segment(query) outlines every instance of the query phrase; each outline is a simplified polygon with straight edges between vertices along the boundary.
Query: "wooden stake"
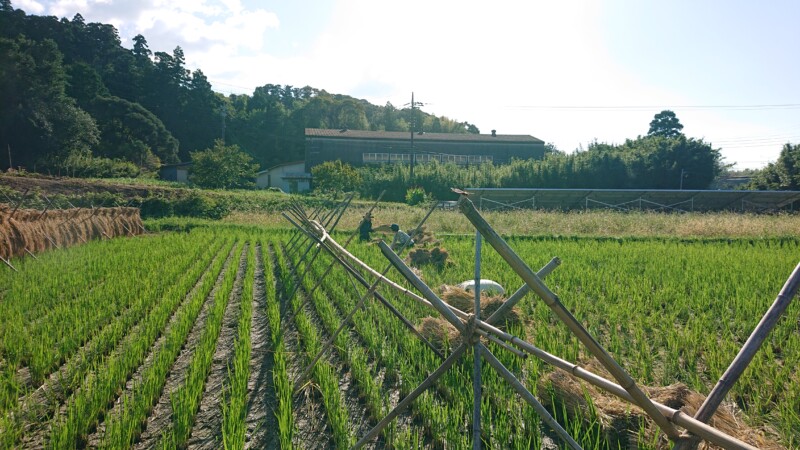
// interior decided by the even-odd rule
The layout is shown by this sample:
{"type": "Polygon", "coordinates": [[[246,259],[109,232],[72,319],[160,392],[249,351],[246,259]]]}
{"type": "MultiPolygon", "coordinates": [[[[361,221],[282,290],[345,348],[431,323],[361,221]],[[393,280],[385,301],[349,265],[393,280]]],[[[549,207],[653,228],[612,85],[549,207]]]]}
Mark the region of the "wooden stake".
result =
{"type": "Polygon", "coordinates": [[[18,270],[7,260],[1,257],[0,256],[0,260],[1,260],[9,267],[16,272],[18,272],[18,270]]]}

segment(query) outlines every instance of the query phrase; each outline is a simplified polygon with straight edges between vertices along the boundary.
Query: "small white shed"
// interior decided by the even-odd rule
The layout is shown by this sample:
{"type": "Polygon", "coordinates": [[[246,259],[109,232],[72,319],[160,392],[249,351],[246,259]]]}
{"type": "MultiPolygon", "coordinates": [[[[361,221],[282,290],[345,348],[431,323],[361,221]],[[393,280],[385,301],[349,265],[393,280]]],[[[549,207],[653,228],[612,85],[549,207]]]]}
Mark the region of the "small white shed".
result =
{"type": "Polygon", "coordinates": [[[274,187],[281,189],[283,192],[292,193],[307,192],[310,188],[311,173],[305,172],[305,161],[296,161],[287,163],[280,164],[266,170],[257,173],[256,180],[257,187],[263,189],[274,187]]]}

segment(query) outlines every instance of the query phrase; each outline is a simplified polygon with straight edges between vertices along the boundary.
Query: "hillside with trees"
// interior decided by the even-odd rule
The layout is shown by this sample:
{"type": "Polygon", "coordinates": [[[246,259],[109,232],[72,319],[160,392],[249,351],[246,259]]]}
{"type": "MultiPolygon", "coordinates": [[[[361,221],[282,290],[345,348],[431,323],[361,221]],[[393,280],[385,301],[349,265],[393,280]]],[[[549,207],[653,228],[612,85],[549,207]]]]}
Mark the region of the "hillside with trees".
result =
{"type": "Polygon", "coordinates": [[[305,127],[407,131],[413,122],[426,131],[461,133],[478,132],[476,126],[408,108],[399,109],[390,104],[379,106],[349,96],[333,94],[309,86],[299,87],[267,84],[255,89],[252,95],[223,95],[214,91],[201,69],[191,71],[186,68],[184,51],[178,46],[170,52],[151,50],[144,35],[133,37],[133,49],[123,48],[117,29],[109,24],[87,23],[79,13],[71,19],[31,15],[13,7],[10,0],[0,0],[0,126],[1,168],[23,167],[30,171],[76,176],[131,176],[154,171],[161,164],[189,160],[192,152],[211,149],[219,138],[246,151],[262,169],[278,163],[304,158],[304,132],[305,127]]]}
{"type": "MultiPolygon", "coordinates": [[[[0,0],[0,131],[0,171],[12,167],[48,174],[82,177],[133,177],[152,174],[163,164],[175,163],[235,146],[250,158],[227,155],[234,160],[247,161],[247,174],[234,174],[235,182],[225,181],[222,185],[246,186],[243,178],[259,169],[304,158],[304,128],[341,128],[371,130],[458,133],[480,133],[475,125],[388,103],[382,106],[308,86],[266,84],[255,88],[252,94],[218,94],[200,68],[191,72],[186,66],[184,51],[178,46],[170,52],[151,49],[143,35],[134,36],[131,49],[123,47],[117,30],[111,24],[87,23],[79,13],[71,19],[31,15],[13,7],[10,0],[0,0]]],[[[685,136],[676,113],[666,110],[656,114],[646,135],[617,144],[594,142],[569,154],[550,146],[544,160],[518,161],[504,167],[460,168],[429,168],[443,176],[424,175],[424,169],[412,180],[402,175],[404,167],[361,169],[365,192],[379,191],[382,186],[430,183],[425,190],[437,191],[455,177],[495,187],[705,189],[728,169],[711,143],[685,136]]],[[[798,145],[786,144],[778,161],[753,174],[749,189],[798,189],[798,145]]],[[[221,184],[213,179],[208,186],[221,184]]]]}

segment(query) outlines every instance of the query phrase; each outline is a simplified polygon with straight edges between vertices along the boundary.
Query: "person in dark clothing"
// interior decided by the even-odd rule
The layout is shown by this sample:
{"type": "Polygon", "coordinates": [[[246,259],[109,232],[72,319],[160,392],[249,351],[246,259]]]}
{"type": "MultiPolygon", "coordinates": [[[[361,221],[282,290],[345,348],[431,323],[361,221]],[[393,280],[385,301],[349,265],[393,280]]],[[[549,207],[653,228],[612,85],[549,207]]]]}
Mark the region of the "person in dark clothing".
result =
{"type": "Polygon", "coordinates": [[[370,241],[370,233],[376,231],[373,229],[372,218],[371,213],[367,213],[361,223],[359,227],[359,237],[360,241],[365,242],[370,241]]]}

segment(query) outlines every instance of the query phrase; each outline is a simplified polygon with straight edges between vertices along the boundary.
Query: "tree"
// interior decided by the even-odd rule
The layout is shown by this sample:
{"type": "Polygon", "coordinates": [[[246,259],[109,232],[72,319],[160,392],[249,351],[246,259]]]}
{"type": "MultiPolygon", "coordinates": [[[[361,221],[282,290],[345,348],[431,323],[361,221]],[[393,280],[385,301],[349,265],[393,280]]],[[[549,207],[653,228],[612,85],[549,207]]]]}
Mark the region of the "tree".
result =
{"type": "Polygon", "coordinates": [[[323,192],[343,192],[356,190],[361,184],[361,174],[348,164],[336,159],[336,161],[327,161],[312,168],[312,178],[316,189],[323,192]]]}
{"type": "Polygon", "coordinates": [[[663,111],[655,115],[653,120],[650,123],[650,128],[648,132],[648,136],[661,136],[669,138],[677,137],[682,135],[683,126],[679,121],[674,112],[669,110],[663,110],[663,111]]]}
{"type": "Polygon", "coordinates": [[[254,186],[254,181],[258,168],[258,164],[253,164],[250,156],[239,149],[237,145],[226,146],[223,141],[217,140],[212,148],[200,151],[191,152],[191,159],[193,164],[190,170],[190,180],[200,186],[208,188],[250,188],[254,186]]]}
{"type": "Polygon", "coordinates": [[[757,172],[746,188],[760,190],[796,190],[800,189],[800,144],[795,144],[787,143],[783,147],[777,161],[769,164],[763,169],[757,172]]]}

